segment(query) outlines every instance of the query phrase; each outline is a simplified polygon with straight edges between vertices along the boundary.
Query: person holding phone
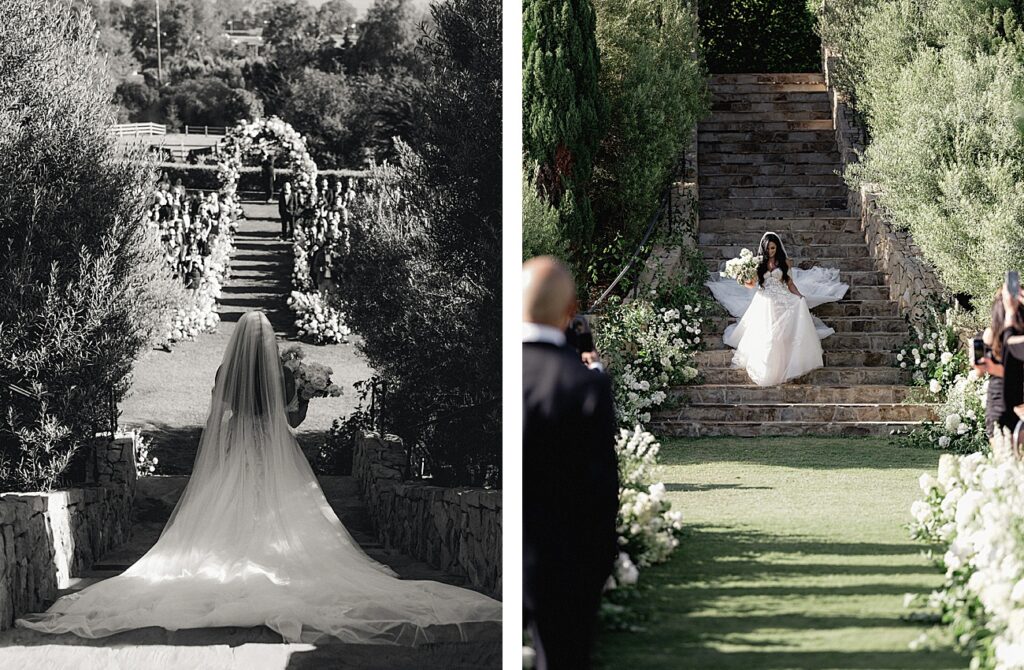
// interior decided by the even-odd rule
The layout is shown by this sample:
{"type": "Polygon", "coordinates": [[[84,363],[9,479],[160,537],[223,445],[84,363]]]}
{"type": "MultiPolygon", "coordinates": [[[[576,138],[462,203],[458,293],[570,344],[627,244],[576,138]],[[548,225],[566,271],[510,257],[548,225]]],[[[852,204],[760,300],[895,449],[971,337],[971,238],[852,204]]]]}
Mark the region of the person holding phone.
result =
{"type": "Polygon", "coordinates": [[[1002,362],[1002,334],[1005,329],[1005,309],[1003,303],[1003,289],[1001,288],[995,293],[991,309],[991,322],[982,335],[972,339],[970,352],[972,366],[979,376],[989,375],[986,391],[985,416],[986,434],[992,439],[999,418],[1003,411],[1003,380],[1004,368],[1002,362]]]}
{"type": "MultiPolygon", "coordinates": [[[[994,430],[1005,428],[1012,432],[1016,427],[1020,419],[1015,410],[1024,404],[1024,315],[1021,308],[1022,297],[1018,272],[1012,271],[1007,274],[1006,282],[1001,292],[1001,303],[1003,310],[1002,331],[998,333],[993,332],[993,354],[997,354],[1002,360],[1002,401],[994,397],[990,399],[993,405],[991,411],[995,417],[994,430]]],[[[998,368],[994,368],[994,372],[998,372],[998,368]]]]}

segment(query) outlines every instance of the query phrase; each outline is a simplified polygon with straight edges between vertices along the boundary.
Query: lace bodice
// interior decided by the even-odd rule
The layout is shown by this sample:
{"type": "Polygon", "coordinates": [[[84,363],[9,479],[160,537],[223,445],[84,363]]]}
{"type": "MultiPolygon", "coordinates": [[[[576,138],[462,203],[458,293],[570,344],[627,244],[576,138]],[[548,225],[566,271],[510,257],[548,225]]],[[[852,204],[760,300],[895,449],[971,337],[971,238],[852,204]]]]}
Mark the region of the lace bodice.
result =
{"type": "Polygon", "coordinates": [[[769,294],[773,295],[790,294],[788,285],[782,281],[782,271],[779,267],[767,272],[764,278],[764,284],[759,288],[769,294]]]}

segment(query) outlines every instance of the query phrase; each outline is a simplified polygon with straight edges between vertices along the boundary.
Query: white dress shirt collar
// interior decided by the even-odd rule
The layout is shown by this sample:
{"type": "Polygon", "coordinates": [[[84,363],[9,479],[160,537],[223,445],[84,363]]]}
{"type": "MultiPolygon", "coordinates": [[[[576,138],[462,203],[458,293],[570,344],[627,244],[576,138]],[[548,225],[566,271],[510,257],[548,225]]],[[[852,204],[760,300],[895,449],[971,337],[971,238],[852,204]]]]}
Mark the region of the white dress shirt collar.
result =
{"type": "Polygon", "coordinates": [[[548,343],[557,346],[563,346],[566,342],[565,334],[556,328],[548,325],[528,322],[523,322],[522,327],[522,341],[525,343],[529,342],[536,343],[548,343]]]}

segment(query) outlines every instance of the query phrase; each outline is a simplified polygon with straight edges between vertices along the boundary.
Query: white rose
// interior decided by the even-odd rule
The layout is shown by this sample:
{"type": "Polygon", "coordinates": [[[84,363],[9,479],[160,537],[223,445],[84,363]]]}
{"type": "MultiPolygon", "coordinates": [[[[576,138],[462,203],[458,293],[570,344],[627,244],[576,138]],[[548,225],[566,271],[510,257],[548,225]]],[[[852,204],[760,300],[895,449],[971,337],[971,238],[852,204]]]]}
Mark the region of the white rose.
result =
{"type": "Polygon", "coordinates": [[[929,383],[929,389],[931,393],[936,394],[940,392],[942,388],[940,382],[936,379],[931,379],[929,383]]]}
{"type": "Polygon", "coordinates": [[[951,433],[956,431],[961,422],[961,418],[959,414],[953,413],[946,417],[944,424],[947,431],[951,433]]]}
{"type": "Polygon", "coordinates": [[[953,359],[953,354],[949,352],[943,352],[940,357],[940,362],[944,365],[949,363],[953,359]]]}
{"type": "Polygon", "coordinates": [[[939,437],[938,443],[940,447],[944,449],[948,447],[951,441],[951,437],[944,435],[939,437]]]}

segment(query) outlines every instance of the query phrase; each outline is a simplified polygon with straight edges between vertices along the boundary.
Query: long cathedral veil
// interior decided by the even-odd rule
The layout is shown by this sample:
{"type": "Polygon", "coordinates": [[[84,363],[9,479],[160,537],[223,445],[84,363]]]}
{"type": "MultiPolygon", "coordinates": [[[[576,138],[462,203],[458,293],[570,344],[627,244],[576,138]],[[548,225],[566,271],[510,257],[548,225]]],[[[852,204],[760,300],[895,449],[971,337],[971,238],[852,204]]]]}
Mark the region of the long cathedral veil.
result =
{"type": "Polygon", "coordinates": [[[390,569],[368,557],[351,537],[330,506],[288,426],[283,372],[273,331],[264,314],[254,311],[242,317],[226,348],[212,394],[209,414],[190,480],[156,544],[124,573],[58,600],[46,613],[19,620],[18,625],[48,632],[72,632],[84,637],[98,637],[150,625],[170,629],[224,626],[268,626],[288,640],[313,642],[327,635],[349,643],[404,644],[465,639],[472,624],[490,625],[501,620],[501,603],[478,593],[436,582],[399,580],[390,569]]]}

